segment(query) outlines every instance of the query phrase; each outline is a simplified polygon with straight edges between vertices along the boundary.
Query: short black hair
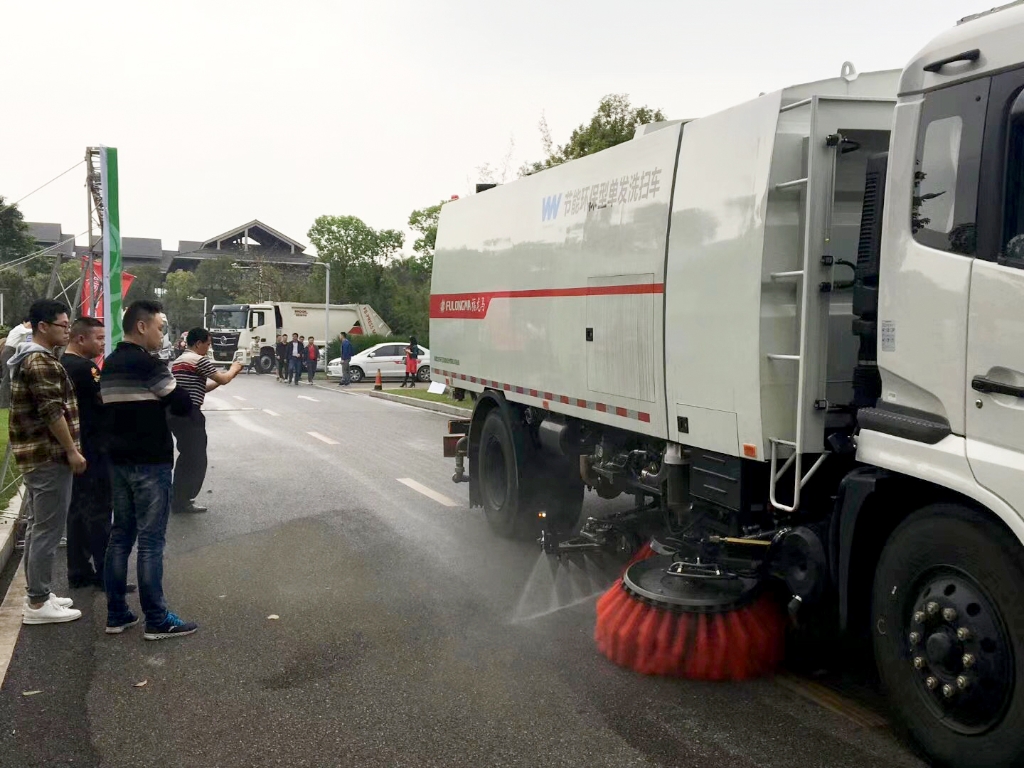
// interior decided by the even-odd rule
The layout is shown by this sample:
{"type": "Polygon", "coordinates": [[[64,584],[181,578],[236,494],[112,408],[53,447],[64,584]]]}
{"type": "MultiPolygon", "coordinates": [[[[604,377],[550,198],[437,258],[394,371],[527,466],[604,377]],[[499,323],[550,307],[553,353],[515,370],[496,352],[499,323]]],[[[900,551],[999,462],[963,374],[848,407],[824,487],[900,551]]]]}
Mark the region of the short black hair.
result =
{"type": "Polygon", "coordinates": [[[33,332],[37,332],[40,322],[53,323],[59,315],[63,314],[67,315],[69,311],[68,307],[63,303],[54,299],[38,299],[30,306],[28,319],[30,320],[33,332]]]}
{"type": "Polygon", "coordinates": [[[293,337],[297,337],[298,335],[298,333],[293,333],[292,335],[293,337]]]}
{"type": "Polygon", "coordinates": [[[138,322],[147,322],[154,316],[163,312],[163,305],[159,302],[148,300],[140,300],[134,302],[129,306],[122,319],[122,328],[124,333],[134,333],[138,322]]]}
{"type": "Polygon", "coordinates": [[[189,330],[186,337],[186,343],[188,347],[192,347],[198,343],[204,343],[210,339],[210,334],[207,329],[200,327],[196,327],[189,330]]]}
{"type": "Polygon", "coordinates": [[[83,316],[76,319],[69,330],[72,337],[85,334],[89,329],[98,328],[103,328],[105,323],[99,318],[83,316]]]}
{"type": "Polygon", "coordinates": [[[348,337],[348,336],[347,332],[342,332],[339,334],[343,337],[347,339],[348,337]]]}

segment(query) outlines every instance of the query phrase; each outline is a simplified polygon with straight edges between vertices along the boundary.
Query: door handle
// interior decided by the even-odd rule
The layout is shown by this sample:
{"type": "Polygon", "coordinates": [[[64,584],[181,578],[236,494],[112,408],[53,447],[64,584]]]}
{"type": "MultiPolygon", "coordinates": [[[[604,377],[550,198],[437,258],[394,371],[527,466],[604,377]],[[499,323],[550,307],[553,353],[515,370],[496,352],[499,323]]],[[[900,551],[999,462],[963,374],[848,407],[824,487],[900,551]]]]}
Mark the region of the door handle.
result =
{"type": "Polygon", "coordinates": [[[980,376],[975,376],[972,380],[972,387],[975,391],[992,394],[1001,394],[1008,395],[1020,398],[1024,398],[1024,387],[1012,385],[996,381],[980,376]]]}

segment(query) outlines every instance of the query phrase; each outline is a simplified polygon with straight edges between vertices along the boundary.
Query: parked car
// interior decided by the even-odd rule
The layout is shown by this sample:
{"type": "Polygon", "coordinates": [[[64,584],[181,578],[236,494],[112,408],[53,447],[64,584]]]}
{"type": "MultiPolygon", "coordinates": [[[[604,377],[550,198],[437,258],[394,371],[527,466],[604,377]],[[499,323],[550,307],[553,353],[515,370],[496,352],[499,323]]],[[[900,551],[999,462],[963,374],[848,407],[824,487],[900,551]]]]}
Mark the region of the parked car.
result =
{"type": "MultiPolygon", "coordinates": [[[[383,379],[402,379],[405,374],[405,366],[404,351],[407,346],[406,342],[398,343],[386,342],[370,348],[353,356],[350,365],[350,378],[352,382],[358,382],[367,377],[374,378],[379,369],[383,379]]],[[[425,382],[430,380],[430,350],[420,345],[419,367],[417,373],[418,381],[425,382]]],[[[336,358],[329,361],[328,368],[328,377],[342,377],[341,358],[336,358]]]]}

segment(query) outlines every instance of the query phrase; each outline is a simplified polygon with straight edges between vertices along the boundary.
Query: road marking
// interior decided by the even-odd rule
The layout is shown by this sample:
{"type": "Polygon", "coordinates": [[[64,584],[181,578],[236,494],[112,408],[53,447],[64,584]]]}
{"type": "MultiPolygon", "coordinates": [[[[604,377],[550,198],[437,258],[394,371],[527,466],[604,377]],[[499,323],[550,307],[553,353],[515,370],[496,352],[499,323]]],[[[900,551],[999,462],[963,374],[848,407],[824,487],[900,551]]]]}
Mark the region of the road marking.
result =
{"type": "Polygon", "coordinates": [[[423,495],[447,507],[459,507],[458,503],[448,497],[429,488],[410,478],[398,478],[397,480],[401,483],[423,495]]]}
{"type": "Polygon", "coordinates": [[[889,724],[884,717],[850,700],[832,689],[818,683],[791,674],[780,674],[775,677],[775,682],[784,688],[827,709],[848,719],[859,726],[867,728],[884,728],[889,724]]]}
{"type": "Polygon", "coordinates": [[[297,395],[298,399],[303,399],[308,401],[317,402],[321,402],[315,398],[309,397],[310,396],[297,395]]]}
{"type": "Polygon", "coordinates": [[[339,442],[316,432],[307,432],[307,434],[329,445],[339,445],[339,442]]]}
{"type": "Polygon", "coordinates": [[[19,564],[10,584],[6,595],[0,607],[0,687],[3,684],[18,638],[22,624],[22,614],[26,585],[23,565],[19,564]]]}
{"type": "Polygon", "coordinates": [[[263,409],[265,413],[279,418],[280,414],[272,410],[268,409],[263,409]]]}
{"type": "Polygon", "coordinates": [[[240,401],[246,401],[246,398],[240,396],[234,395],[232,397],[237,400],[240,401]]]}

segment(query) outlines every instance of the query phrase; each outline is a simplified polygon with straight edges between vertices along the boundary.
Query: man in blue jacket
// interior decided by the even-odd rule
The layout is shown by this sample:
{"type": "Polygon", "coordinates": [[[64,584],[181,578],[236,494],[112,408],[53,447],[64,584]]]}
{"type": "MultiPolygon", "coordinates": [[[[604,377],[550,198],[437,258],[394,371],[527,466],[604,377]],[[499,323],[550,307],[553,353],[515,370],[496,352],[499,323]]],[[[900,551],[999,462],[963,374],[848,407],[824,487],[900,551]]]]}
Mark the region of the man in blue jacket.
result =
{"type": "Polygon", "coordinates": [[[350,363],[354,353],[354,348],[348,337],[348,333],[340,332],[341,346],[340,354],[342,366],[342,380],[338,386],[348,386],[350,383],[350,363]]]}

